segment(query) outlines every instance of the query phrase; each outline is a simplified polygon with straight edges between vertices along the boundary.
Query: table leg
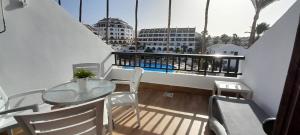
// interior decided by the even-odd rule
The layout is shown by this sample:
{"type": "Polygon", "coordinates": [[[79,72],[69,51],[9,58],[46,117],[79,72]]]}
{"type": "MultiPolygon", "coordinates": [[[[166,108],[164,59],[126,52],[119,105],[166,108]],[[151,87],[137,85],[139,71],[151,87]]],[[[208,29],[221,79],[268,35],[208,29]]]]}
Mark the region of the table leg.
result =
{"type": "Polygon", "coordinates": [[[221,95],[221,90],[219,88],[217,91],[217,95],[221,95]]]}

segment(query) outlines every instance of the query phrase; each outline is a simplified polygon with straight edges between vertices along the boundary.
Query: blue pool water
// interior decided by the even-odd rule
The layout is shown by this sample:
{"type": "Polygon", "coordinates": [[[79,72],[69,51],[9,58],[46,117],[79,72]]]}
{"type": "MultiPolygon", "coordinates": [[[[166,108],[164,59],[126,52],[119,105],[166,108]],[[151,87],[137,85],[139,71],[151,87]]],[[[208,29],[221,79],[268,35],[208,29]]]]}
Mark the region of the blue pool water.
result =
{"type": "MultiPolygon", "coordinates": [[[[168,72],[174,72],[174,70],[172,70],[173,66],[172,65],[168,65],[168,66],[165,64],[156,64],[156,68],[155,69],[155,65],[154,63],[148,64],[141,63],[140,67],[144,68],[145,71],[160,72],[166,72],[166,67],[168,67],[168,72]],[[164,69],[159,69],[161,67],[164,69]]],[[[124,66],[125,69],[131,69],[135,68],[130,66],[126,65],[128,66],[124,66]]]]}

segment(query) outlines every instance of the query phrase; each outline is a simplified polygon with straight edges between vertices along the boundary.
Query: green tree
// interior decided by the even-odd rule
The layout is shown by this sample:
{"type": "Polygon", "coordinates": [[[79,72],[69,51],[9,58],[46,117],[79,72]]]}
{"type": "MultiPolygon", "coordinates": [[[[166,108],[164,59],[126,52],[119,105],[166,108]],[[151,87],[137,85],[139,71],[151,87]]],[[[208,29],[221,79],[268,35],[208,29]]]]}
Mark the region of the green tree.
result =
{"type": "Polygon", "coordinates": [[[251,28],[250,37],[249,36],[248,47],[249,47],[255,42],[255,38],[256,26],[257,21],[259,18],[260,11],[275,1],[277,0],[251,0],[252,3],[254,8],[255,8],[255,13],[253,21],[251,28]]]}
{"type": "Polygon", "coordinates": [[[154,51],[149,47],[148,46],[144,52],[152,53],[154,51]]]}
{"type": "Polygon", "coordinates": [[[177,53],[181,52],[180,51],[180,48],[176,48],[175,51],[177,53]]]}
{"type": "Polygon", "coordinates": [[[183,53],[187,52],[187,47],[188,46],[184,45],[182,47],[182,53],[183,53]]]}
{"type": "Polygon", "coordinates": [[[233,34],[232,39],[232,44],[239,45],[241,45],[241,40],[238,36],[237,34],[233,34]]]}
{"type": "Polygon", "coordinates": [[[213,38],[213,44],[218,44],[220,39],[220,38],[221,37],[217,36],[213,38]]]}
{"type": "Polygon", "coordinates": [[[231,39],[228,35],[224,34],[220,36],[222,37],[220,38],[223,43],[227,44],[231,39]]]}
{"type": "Polygon", "coordinates": [[[259,38],[261,34],[265,31],[269,29],[269,25],[268,24],[263,22],[263,23],[258,24],[256,27],[256,33],[258,37],[259,38]]]}

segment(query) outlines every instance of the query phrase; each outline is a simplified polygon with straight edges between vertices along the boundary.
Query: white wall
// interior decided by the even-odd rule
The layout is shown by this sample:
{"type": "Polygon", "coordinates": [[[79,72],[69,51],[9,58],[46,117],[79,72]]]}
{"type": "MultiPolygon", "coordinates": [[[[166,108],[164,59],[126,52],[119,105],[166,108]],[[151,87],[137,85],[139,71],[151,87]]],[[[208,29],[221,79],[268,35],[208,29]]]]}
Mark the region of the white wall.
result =
{"type": "MultiPolygon", "coordinates": [[[[214,86],[214,80],[223,80],[234,81],[238,81],[238,78],[225,77],[209,76],[197,75],[193,74],[175,73],[155,72],[153,72],[145,71],[141,81],[144,82],[159,84],[169,85],[176,86],[180,86],[185,87],[202,89],[209,90],[213,90],[214,86]]],[[[131,74],[130,74],[132,70],[128,69],[124,69],[115,67],[111,70],[113,71],[108,75],[107,79],[112,79],[129,80],[131,74]]]]}
{"type": "Polygon", "coordinates": [[[6,19],[7,29],[5,33],[0,34],[0,84],[8,95],[20,92],[26,89],[44,88],[48,88],[65,81],[69,81],[72,77],[72,64],[84,62],[100,62],[113,50],[97,37],[83,25],[73,18],[53,0],[27,0],[28,4],[25,8],[18,7],[17,0],[4,0],[4,14],[6,19]]]}
{"type": "Polygon", "coordinates": [[[230,51],[237,52],[238,52],[238,55],[242,55],[242,56],[246,55],[248,50],[241,46],[239,46],[232,44],[214,44],[216,45],[212,45],[208,47],[207,46],[207,51],[212,54],[216,54],[229,55],[234,55],[230,53],[232,52],[230,51]],[[226,51],[226,54],[223,52],[226,51]]]}
{"type": "Polygon", "coordinates": [[[243,71],[243,81],[254,90],[254,100],[267,112],[271,115],[276,115],[278,110],[283,90],[293,48],[294,44],[297,27],[299,21],[300,5],[300,1],[297,1],[269,30],[265,32],[263,36],[250,48],[248,54],[246,55],[246,59],[243,71]]]}

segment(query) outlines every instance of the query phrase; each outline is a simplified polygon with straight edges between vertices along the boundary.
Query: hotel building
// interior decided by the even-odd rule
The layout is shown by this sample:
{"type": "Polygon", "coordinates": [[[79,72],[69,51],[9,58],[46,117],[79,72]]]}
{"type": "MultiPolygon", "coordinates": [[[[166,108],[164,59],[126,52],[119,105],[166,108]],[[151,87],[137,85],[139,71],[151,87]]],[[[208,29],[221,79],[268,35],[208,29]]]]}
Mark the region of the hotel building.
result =
{"type": "MultiPolygon", "coordinates": [[[[171,28],[170,39],[169,51],[171,52],[175,52],[192,53],[195,51],[195,47],[196,43],[195,38],[196,33],[195,28],[171,28]]],[[[163,52],[167,51],[167,34],[168,36],[167,28],[154,28],[152,29],[141,29],[138,36],[139,44],[143,46],[144,46],[145,50],[149,50],[149,48],[154,52],[163,52]]]]}

